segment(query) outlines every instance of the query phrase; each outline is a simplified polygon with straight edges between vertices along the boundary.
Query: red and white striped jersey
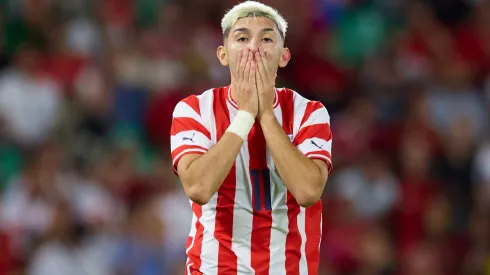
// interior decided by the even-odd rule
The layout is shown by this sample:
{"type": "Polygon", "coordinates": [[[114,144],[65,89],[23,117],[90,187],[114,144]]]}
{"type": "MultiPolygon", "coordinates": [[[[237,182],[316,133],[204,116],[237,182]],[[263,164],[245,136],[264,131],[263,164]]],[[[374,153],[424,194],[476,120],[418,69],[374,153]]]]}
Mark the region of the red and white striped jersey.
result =
{"type": "MultiPolygon", "coordinates": [[[[317,274],[319,265],[322,215],[322,205],[320,201],[308,208],[300,207],[281,179],[266,146],[266,142],[260,125],[256,121],[232,168],[219,189],[206,205],[201,206],[191,201],[193,213],[192,225],[187,244],[187,255],[186,274],[226,275],[241,274],[269,274],[274,275],[317,274]]],[[[174,111],[171,132],[171,147],[174,171],[177,171],[178,159],[187,154],[203,154],[219,141],[234,118],[238,110],[237,105],[231,98],[230,86],[208,90],[201,95],[188,97],[177,104],[174,111]]],[[[319,102],[307,100],[294,91],[284,88],[275,90],[274,113],[293,144],[309,158],[325,160],[331,172],[331,150],[332,138],[329,115],[325,107],[319,102]]]]}

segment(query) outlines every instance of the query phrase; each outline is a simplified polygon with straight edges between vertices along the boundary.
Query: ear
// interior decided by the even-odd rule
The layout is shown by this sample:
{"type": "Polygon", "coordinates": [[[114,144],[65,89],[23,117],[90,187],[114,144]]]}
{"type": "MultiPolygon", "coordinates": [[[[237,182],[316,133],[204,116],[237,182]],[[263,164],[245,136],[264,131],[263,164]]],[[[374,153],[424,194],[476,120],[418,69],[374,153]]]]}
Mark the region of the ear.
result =
{"type": "Polygon", "coordinates": [[[217,48],[217,57],[222,65],[224,66],[228,66],[229,64],[228,62],[226,50],[224,46],[222,45],[217,48]]]}
{"type": "Polygon", "coordinates": [[[286,67],[291,58],[291,54],[289,49],[288,48],[284,48],[282,52],[281,57],[279,63],[279,67],[282,68],[286,67]]]}

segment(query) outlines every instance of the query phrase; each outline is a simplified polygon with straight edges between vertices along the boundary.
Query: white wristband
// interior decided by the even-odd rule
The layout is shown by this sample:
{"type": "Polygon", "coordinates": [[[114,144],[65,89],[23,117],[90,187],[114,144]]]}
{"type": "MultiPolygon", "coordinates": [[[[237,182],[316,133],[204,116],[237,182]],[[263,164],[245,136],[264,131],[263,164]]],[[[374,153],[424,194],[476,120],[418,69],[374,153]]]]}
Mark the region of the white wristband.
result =
{"type": "Polygon", "coordinates": [[[230,132],[234,133],[240,137],[245,141],[246,141],[249,133],[255,121],[255,119],[253,115],[246,111],[245,111],[239,110],[241,111],[238,111],[233,121],[227,129],[226,132],[230,132]]]}

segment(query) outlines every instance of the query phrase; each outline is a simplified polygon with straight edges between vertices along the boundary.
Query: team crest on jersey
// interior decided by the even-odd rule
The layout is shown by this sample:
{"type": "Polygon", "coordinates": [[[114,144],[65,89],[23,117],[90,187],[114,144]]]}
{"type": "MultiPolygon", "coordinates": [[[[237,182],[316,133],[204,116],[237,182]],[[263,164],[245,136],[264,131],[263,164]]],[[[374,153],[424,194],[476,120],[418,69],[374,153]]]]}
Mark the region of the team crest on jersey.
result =
{"type": "Polygon", "coordinates": [[[293,139],[293,135],[292,134],[288,134],[289,139],[292,143],[293,139]]]}

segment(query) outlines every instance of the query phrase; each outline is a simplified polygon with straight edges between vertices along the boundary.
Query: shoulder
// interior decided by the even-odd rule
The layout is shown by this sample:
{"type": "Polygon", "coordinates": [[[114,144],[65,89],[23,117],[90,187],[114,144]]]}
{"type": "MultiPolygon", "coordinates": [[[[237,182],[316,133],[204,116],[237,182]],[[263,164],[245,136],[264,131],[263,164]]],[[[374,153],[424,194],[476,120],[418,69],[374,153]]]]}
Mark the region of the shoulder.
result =
{"type": "Polygon", "coordinates": [[[304,111],[311,112],[315,110],[321,109],[326,111],[324,104],[319,101],[311,100],[303,96],[298,92],[292,89],[286,88],[276,88],[277,93],[279,98],[279,100],[283,105],[288,103],[292,104],[296,114],[299,111],[304,111]]]}
{"type": "Polygon", "coordinates": [[[183,99],[179,101],[175,108],[176,109],[187,108],[188,105],[199,113],[203,108],[212,107],[212,104],[215,98],[219,97],[224,94],[224,92],[227,87],[218,87],[216,88],[211,88],[199,94],[195,94],[188,96],[183,99]]]}
{"type": "Polygon", "coordinates": [[[285,100],[290,99],[296,105],[305,105],[311,102],[312,103],[324,105],[320,101],[311,100],[301,95],[298,91],[288,88],[283,87],[281,88],[276,88],[276,91],[278,95],[280,100],[285,100]]]}
{"type": "Polygon", "coordinates": [[[188,110],[190,108],[200,115],[203,109],[207,108],[212,107],[212,103],[214,98],[218,91],[223,88],[211,88],[199,94],[190,95],[179,101],[176,105],[174,110],[174,114],[179,111],[188,110]]]}

